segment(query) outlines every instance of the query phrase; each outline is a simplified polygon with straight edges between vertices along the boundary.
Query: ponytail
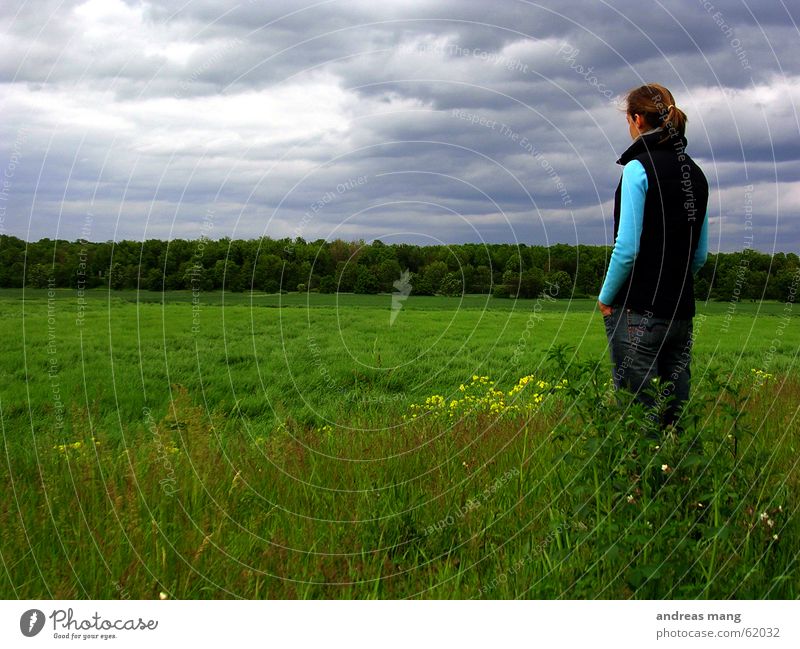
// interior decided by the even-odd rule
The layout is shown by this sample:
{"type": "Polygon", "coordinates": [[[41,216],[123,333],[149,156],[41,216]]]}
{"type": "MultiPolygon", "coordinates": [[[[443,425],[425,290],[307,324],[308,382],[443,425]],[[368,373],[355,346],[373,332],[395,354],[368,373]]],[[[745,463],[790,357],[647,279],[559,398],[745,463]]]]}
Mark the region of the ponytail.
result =
{"type": "Polygon", "coordinates": [[[686,123],[689,120],[683,111],[672,104],[667,106],[662,125],[668,134],[665,139],[677,135],[682,137],[685,133],[686,123]]]}

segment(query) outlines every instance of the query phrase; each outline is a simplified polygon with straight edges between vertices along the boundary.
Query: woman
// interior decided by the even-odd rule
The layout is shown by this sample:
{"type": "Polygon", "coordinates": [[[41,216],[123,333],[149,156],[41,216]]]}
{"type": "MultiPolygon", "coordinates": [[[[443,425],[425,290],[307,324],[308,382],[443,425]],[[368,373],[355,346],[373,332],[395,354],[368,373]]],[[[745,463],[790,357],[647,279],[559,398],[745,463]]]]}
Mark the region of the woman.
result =
{"type": "Polygon", "coordinates": [[[707,258],[708,184],[702,171],[685,152],[685,113],[677,107],[670,91],[659,84],[649,84],[631,90],[627,96],[626,118],[633,143],[616,162],[624,167],[616,193],[614,212],[614,248],[597,304],[603,316],[611,354],[615,387],[627,389],[637,394],[637,399],[650,406],[666,405],[662,426],[674,424],[689,393],[692,319],[695,314],[694,277],[707,258]],[[663,380],[663,389],[656,397],[643,391],[656,376],[663,380]]]}

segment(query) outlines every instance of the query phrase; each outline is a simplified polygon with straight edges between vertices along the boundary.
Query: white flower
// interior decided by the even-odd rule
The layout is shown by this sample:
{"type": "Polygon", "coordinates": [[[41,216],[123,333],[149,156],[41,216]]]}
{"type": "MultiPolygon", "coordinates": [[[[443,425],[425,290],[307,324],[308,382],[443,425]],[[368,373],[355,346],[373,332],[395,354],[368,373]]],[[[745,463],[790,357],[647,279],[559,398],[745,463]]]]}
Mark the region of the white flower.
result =
{"type": "Polygon", "coordinates": [[[761,512],[759,519],[763,521],[768,519],[769,517],[767,512],[761,512]]]}
{"type": "Polygon", "coordinates": [[[661,468],[662,472],[668,472],[670,469],[671,468],[667,465],[669,464],[662,464],[661,468]]]}
{"type": "Polygon", "coordinates": [[[164,592],[163,591],[159,593],[159,598],[160,600],[164,600],[168,599],[168,595],[164,592]]]}
{"type": "Polygon", "coordinates": [[[779,539],[779,538],[778,534],[773,534],[772,539],[776,541],[779,539]]]}
{"type": "Polygon", "coordinates": [[[633,503],[634,501],[635,500],[633,495],[628,495],[627,498],[627,502],[629,503],[633,503]]]}

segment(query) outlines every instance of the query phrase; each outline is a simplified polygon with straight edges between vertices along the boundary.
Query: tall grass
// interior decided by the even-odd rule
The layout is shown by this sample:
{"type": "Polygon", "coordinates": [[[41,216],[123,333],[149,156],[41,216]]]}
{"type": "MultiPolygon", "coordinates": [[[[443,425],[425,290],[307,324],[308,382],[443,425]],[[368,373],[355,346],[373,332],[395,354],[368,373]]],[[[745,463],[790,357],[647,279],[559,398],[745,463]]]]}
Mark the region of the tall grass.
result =
{"type": "MultiPolygon", "coordinates": [[[[797,598],[797,407],[800,388],[789,354],[772,359],[768,379],[749,371],[761,361],[774,321],[741,315],[720,347],[711,339],[716,316],[710,316],[698,343],[692,399],[681,434],[661,433],[658,441],[647,441],[649,420],[641,407],[611,394],[600,324],[552,304],[521,353],[514,353],[530,312],[408,310],[390,330],[387,310],[366,306],[356,309],[203,309],[200,337],[191,333],[191,304],[140,305],[98,300],[78,329],[70,301],[55,308],[56,352],[48,354],[46,301],[5,301],[0,328],[8,342],[2,363],[3,492],[0,514],[0,593],[6,597],[119,598],[297,597],[622,598],[797,598]],[[473,407],[463,398],[475,373],[495,380],[484,404],[473,407]],[[54,357],[64,414],[60,427],[49,360],[54,357]],[[758,330],[744,357],[730,340],[754,329],[758,330]],[[512,392],[520,377],[531,374],[546,386],[512,392]],[[444,408],[425,400],[440,394],[444,408]]],[[[794,323],[784,331],[787,342],[797,335],[794,323]]]]}

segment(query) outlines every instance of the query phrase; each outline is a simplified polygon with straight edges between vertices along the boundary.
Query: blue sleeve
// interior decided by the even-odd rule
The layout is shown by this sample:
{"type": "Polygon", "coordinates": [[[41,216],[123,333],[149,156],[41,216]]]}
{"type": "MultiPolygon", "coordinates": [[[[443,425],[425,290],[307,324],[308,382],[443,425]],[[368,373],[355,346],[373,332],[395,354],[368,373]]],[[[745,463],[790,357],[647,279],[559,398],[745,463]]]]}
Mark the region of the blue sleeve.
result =
{"type": "Polygon", "coordinates": [[[708,229],[709,211],[707,210],[704,221],[701,229],[697,248],[692,263],[691,271],[693,275],[696,275],[706,262],[708,251],[708,229]]]}
{"type": "Polygon", "coordinates": [[[632,160],[623,167],[621,194],[620,219],[617,235],[605,280],[599,296],[599,301],[608,305],[612,303],[618,291],[629,275],[639,251],[644,211],[645,195],[648,187],[647,176],[643,165],[637,160],[632,160]]]}

